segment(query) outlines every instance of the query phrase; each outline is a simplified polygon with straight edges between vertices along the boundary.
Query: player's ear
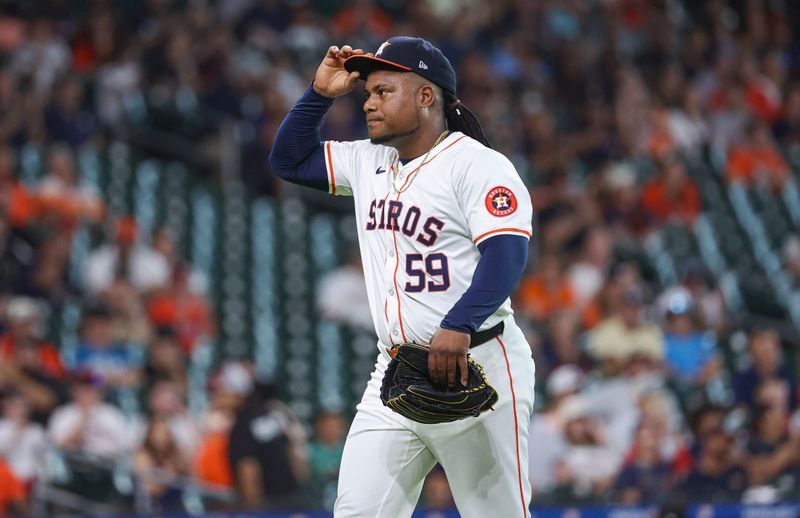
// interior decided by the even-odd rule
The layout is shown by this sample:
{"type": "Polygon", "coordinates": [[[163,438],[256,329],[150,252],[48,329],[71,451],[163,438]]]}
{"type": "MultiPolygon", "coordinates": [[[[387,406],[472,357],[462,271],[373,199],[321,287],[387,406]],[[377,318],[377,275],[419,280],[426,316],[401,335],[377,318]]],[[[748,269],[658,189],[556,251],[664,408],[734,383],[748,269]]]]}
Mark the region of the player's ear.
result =
{"type": "Polygon", "coordinates": [[[419,90],[417,95],[418,99],[419,106],[422,108],[428,108],[432,107],[435,102],[436,95],[434,89],[431,85],[427,84],[422,86],[419,90]]]}

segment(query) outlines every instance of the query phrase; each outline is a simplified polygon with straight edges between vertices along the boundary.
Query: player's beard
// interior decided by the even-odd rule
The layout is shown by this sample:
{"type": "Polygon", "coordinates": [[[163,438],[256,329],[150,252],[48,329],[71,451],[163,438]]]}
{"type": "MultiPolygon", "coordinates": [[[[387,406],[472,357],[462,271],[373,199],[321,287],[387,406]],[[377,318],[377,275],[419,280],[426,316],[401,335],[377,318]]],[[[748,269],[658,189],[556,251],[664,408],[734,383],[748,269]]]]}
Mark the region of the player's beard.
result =
{"type": "Polygon", "coordinates": [[[373,144],[389,144],[402,138],[410,136],[414,134],[420,129],[420,125],[418,124],[413,128],[404,132],[396,133],[390,133],[373,138],[371,136],[369,141],[373,144]]]}

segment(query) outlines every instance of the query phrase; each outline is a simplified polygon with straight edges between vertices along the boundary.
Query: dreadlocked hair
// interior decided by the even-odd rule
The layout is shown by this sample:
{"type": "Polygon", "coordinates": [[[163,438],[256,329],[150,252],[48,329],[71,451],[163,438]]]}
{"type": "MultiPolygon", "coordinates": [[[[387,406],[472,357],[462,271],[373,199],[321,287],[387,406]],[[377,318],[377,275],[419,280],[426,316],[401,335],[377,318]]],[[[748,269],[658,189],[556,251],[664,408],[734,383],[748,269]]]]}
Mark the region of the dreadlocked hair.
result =
{"type": "Polygon", "coordinates": [[[492,148],[491,144],[475,114],[465,105],[458,99],[454,93],[443,90],[445,109],[444,107],[446,121],[448,130],[453,131],[459,131],[481,143],[487,147],[492,148]]]}

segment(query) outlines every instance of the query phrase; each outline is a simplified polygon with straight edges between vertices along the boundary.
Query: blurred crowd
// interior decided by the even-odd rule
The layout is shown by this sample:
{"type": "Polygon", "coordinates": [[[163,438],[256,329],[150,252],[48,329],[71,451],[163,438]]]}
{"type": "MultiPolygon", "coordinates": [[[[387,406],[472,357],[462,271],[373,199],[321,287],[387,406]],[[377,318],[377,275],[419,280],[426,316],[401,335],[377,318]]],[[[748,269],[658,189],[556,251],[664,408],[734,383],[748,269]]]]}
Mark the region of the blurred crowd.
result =
{"type": "MultiPolygon", "coordinates": [[[[201,275],[186,260],[167,226],[145,234],[131,216],[112,212],[103,196],[81,182],[76,163],[79,150],[133,137],[142,121],[135,107],[177,106],[172,118],[148,121],[156,130],[185,131],[176,119],[238,122],[243,175],[249,186],[270,197],[282,189],[265,160],[282,117],[307,86],[327,46],[346,43],[372,51],[391,35],[414,34],[438,44],[458,70],[460,98],[477,113],[495,147],[511,159],[530,188],[536,215],[531,267],[514,296],[514,306],[537,361],[537,411],[531,424],[530,472],[536,503],[582,502],[765,501],[800,496],[800,419],[797,344],[769,325],[741,327],[704,264],[679,264],[679,284],[659,287],[642,253],[653,232],[665,226],[691,227],[703,210],[702,192],[687,171],[687,160],[709,160],[725,179],[778,193],[797,177],[790,158],[800,150],[799,14],[783,1],[579,0],[411,0],[406,2],[359,0],[155,0],[132,2],[47,0],[42,2],[0,1],[0,510],[28,512],[36,482],[60,459],[72,474],[61,486],[99,501],[112,499],[120,461],[134,474],[134,483],[153,511],[185,510],[184,484],[202,482],[207,489],[234,488],[249,508],[330,507],[349,413],[322,412],[307,430],[280,400],[281,388],[263,383],[246,360],[221,364],[205,389],[208,403],[199,415],[188,410],[191,386],[187,366],[196,350],[217,337],[216,314],[201,275]],[[75,301],[83,308],[74,339],[47,335],[49,315],[75,301]],[[43,151],[42,179],[24,182],[19,174],[29,145],[43,151]],[[73,265],[72,244],[80,229],[92,229],[96,245],[82,264],[73,265]]],[[[318,314],[369,332],[371,325],[359,259],[355,253],[319,284],[318,314]]],[[[323,125],[324,137],[345,140],[365,137],[359,94],[337,99],[323,125]]],[[[436,468],[427,482],[422,505],[436,509],[453,506],[444,473],[436,468]]],[[[782,265],[791,282],[800,287],[800,238],[796,229],[782,243],[782,265]]]]}

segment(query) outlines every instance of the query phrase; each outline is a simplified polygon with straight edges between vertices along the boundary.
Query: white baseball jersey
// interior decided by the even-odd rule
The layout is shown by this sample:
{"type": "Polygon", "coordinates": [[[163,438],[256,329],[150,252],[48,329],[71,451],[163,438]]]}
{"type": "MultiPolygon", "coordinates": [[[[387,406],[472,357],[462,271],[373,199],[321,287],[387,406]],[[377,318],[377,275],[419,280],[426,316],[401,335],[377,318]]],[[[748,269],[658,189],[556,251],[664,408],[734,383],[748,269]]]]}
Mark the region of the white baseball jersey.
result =
{"type": "MultiPolygon", "coordinates": [[[[373,321],[381,343],[388,345],[404,342],[429,343],[444,317],[468,288],[480,256],[476,245],[493,236],[504,234],[531,237],[532,208],[529,193],[510,161],[501,154],[458,132],[452,132],[426,156],[419,157],[403,165],[396,161],[397,151],[391,147],[373,144],[367,140],[348,142],[326,141],[324,147],[330,194],[354,196],[359,243],[373,321]],[[392,167],[395,162],[400,167],[395,178],[392,167]]],[[[482,329],[492,326],[513,313],[509,298],[482,325],[482,329]]]]}

